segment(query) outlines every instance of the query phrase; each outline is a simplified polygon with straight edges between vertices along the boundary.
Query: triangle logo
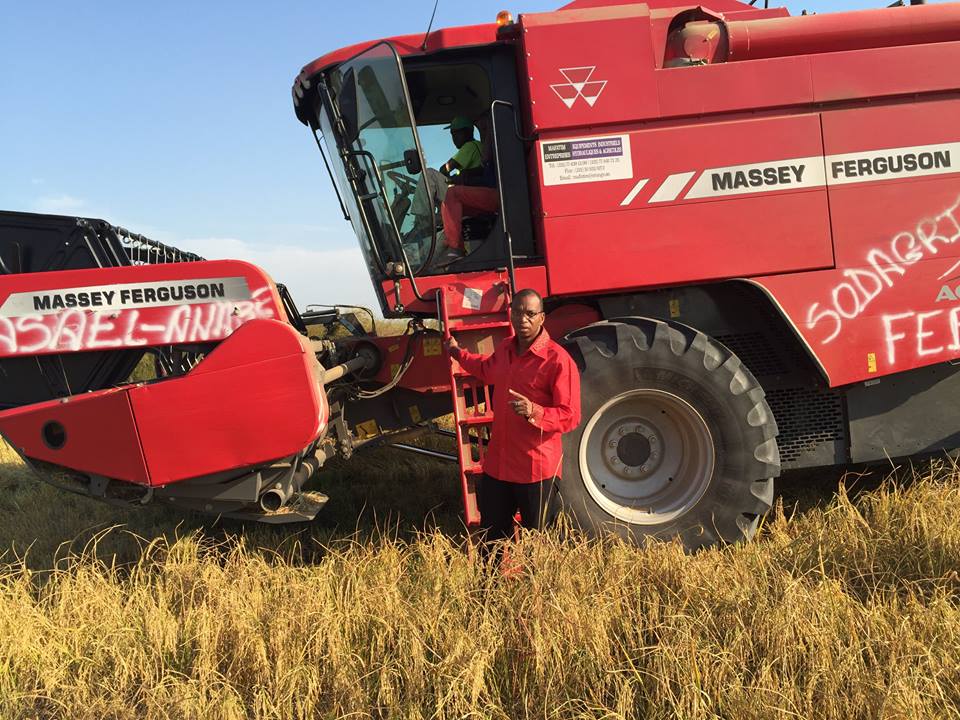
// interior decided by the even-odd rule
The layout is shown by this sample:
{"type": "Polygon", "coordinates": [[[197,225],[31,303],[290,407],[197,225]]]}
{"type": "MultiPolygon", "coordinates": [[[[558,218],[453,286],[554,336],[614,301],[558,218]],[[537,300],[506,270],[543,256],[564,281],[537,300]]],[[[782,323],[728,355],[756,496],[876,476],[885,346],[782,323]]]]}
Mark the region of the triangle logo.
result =
{"type": "Polygon", "coordinates": [[[568,109],[572,109],[578,98],[582,98],[589,107],[593,107],[609,81],[592,79],[597,66],[579,66],[577,67],[559,68],[559,72],[567,82],[549,85],[552,90],[568,109]]]}

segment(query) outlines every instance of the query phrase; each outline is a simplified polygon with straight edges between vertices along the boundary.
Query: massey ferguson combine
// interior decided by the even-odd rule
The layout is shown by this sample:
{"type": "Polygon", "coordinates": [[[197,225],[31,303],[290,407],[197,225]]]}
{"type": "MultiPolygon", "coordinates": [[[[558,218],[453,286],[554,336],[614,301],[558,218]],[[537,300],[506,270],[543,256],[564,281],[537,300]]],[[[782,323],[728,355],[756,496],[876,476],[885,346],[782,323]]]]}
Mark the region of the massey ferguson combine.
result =
{"type": "Polygon", "coordinates": [[[561,500],[574,521],[591,532],[609,529],[631,538],[679,536],[689,548],[750,537],[773,498],[773,481],[782,471],[942,452],[960,447],[960,84],[960,3],[794,17],[728,0],[701,5],[580,0],[556,11],[360,44],[327,54],[304,67],[292,87],[296,116],[313,132],[343,209],[359,240],[384,316],[410,318],[406,336],[367,335],[346,309],[300,314],[288,293],[260,270],[243,262],[203,260],[96,220],[8,213],[0,216],[0,431],[50,481],[114,502],[163,504],[273,522],[310,519],[326,498],[302,488],[327,459],[385,443],[401,445],[452,412],[467,524],[478,522],[474,490],[491,422],[491,392],[442,353],[442,335],[454,334],[464,347],[488,352],[507,335],[510,292],[530,286],[545,296],[546,327],[572,354],[582,375],[582,426],[565,436],[561,500]],[[477,125],[495,210],[464,213],[460,256],[440,231],[443,205],[425,176],[454,153],[446,126],[461,115],[477,125]],[[157,379],[130,383],[131,371],[149,355],[157,379]],[[418,192],[434,214],[416,216],[418,192]]]}

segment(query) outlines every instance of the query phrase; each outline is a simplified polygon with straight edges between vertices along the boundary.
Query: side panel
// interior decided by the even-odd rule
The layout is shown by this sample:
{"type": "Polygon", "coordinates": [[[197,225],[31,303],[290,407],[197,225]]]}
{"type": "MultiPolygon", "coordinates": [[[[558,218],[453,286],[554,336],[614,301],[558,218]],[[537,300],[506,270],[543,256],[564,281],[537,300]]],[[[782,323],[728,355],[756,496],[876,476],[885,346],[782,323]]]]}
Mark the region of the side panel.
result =
{"type": "Polygon", "coordinates": [[[223,339],[243,323],[254,318],[286,319],[273,281],[259,268],[244,262],[231,260],[87,269],[0,276],[0,358],[218,341],[223,339]]]}
{"type": "Polygon", "coordinates": [[[819,115],[811,114],[698,125],[590,137],[546,139],[539,142],[546,252],[550,287],[552,294],[580,294],[831,267],[833,260],[819,115]]]}
{"type": "Polygon", "coordinates": [[[880,379],[878,383],[869,385],[859,384],[850,387],[846,393],[850,427],[850,453],[852,462],[881,461],[885,459],[953,450],[960,447],[960,430],[957,423],[957,405],[960,398],[960,369],[946,364],[921,368],[891,377],[880,379]]]}
{"type": "Polygon", "coordinates": [[[658,99],[654,78],[654,53],[651,41],[649,13],[646,5],[636,4],[537,14],[523,14],[520,18],[531,106],[533,129],[580,127],[601,124],[620,123],[659,116],[658,99]]]}
{"type": "Polygon", "coordinates": [[[815,102],[828,102],[859,97],[873,98],[897,95],[914,96],[918,93],[939,92],[960,88],[960,81],[956,69],[960,61],[960,42],[942,42],[813,55],[809,56],[815,102]]]}
{"type": "Polygon", "coordinates": [[[82,472],[134,483],[155,486],[219,472],[254,467],[299,453],[325,432],[329,408],[317,378],[321,369],[308,343],[288,324],[273,320],[252,320],[239,328],[186,375],[173,379],[93,392],[0,413],[0,432],[26,456],[82,472]]]}
{"type": "Polygon", "coordinates": [[[133,387],[129,392],[144,455],[150,471],[151,484],[160,485],[230,469],[250,467],[294,454],[310,445],[325,430],[328,410],[324,393],[316,378],[320,368],[306,341],[288,324],[267,320],[246,322],[225,342],[220,344],[190,373],[183,378],[133,387]]]}
{"type": "Polygon", "coordinates": [[[656,77],[660,101],[662,117],[700,115],[713,113],[741,111],[745,108],[757,109],[804,105],[814,101],[814,91],[810,68],[811,57],[779,57],[761,61],[733,63],[721,63],[696,67],[682,67],[657,70],[656,77]]]}
{"type": "Polygon", "coordinates": [[[108,389],[0,412],[0,430],[8,441],[26,456],[70,468],[141,485],[150,485],[150,474],[144,457],[133,411],[127,389],[108,389]],[[44,430],[55,426],[59,431],[56,443],[51,444],[44,430]]]}
{"type": "Polygon", "coordinates": [[[777,300],[821,362],[834,386],[960,358],[960,199],[960,99],[833,111],[823,115],[826,170],[836,251],[836,270],[755,279],[777,300]]]}

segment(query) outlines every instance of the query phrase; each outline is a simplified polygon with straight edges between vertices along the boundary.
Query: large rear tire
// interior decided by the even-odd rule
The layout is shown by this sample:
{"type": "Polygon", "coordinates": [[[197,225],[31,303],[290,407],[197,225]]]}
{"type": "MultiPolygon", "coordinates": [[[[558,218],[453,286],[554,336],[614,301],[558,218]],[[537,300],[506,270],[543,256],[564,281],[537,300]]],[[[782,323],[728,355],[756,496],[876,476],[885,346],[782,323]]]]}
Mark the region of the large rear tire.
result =
{"type": "Polygon", "coordinates": [[[578,527],[594,535],[608,530],[637,543],[650,536],[665,539],[678,536],[688,550],[752,538],[761,515],[770,508],[773,498],[773,479],[780,473],[776,423],[758,381],[731,351],[699,331],[677,323],[641,318],[621,318],[598,323],[572,332],[561,341],[581,369],[581,426],[564,436],[563,474],[558,484],[563,507],[578,527]]]}

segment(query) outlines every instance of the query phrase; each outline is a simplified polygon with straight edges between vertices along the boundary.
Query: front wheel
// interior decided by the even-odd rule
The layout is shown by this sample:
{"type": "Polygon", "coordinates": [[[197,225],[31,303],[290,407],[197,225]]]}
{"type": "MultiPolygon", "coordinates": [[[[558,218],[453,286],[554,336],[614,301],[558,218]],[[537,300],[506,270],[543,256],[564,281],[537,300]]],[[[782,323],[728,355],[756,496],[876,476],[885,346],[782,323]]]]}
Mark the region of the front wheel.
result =
{"type": "Polygon", "coordinates": [[[622,318],[592,325],[570,333],[562,342],[581,370],[581,425],[564,437],[563,473],[559,485],[563,506],[577,525],[593,535],[608,530],[637,542],[648,536],[663,538],[679,536],[688,549],[748,539],[754,535],[760,516],[772,506],[773,480],[780,472],[776,424],[758,381],[731,351],[702,333],[677,323],[640,318],[622,318]]]}

